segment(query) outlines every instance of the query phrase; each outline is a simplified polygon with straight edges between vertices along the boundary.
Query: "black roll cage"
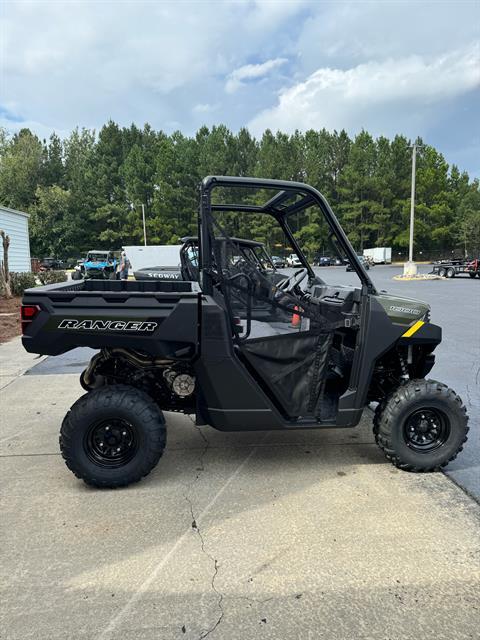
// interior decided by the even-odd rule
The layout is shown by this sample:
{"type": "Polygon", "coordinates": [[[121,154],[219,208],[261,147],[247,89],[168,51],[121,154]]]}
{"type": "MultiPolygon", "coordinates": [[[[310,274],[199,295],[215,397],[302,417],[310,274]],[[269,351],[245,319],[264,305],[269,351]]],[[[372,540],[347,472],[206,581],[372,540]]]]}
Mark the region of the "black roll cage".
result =
{"type": "Polygon", "coordinates": [[[204,293],[210,296],[213,292],[213,282],[211,277],[212,255],[210,217],[214,211],[227,211],[243,213],[260,213],[272,215],[278,222],[311,278],[316,277],[288,224],[288,217],[294,213],[298,213],[315,204],[319,206],[332,234],[337,240],[363,285],[369,293],[376,293],[373,283],[358,257],[325,197],[317,190],[308,184],[290,181],[244,177],[222,176],[208,176],[202,181],[200,189],[201,193],[198,223],[200,280],[204,293]],[[278,189],[277,193],[262,205],[230,204],[212,204],[211,197],[213,190],[220,187],[227,188],[278,189]],[[302,197],[289,205],[282,206],[295,195],[302,197]]]}

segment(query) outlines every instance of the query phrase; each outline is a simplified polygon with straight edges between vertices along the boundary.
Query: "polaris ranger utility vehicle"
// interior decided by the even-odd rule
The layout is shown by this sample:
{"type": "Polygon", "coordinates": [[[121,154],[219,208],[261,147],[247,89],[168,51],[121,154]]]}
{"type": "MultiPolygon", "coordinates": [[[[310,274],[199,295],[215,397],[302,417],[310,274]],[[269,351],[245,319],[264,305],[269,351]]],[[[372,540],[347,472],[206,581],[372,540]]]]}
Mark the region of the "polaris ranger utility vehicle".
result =
{"type": "Polygon", "coordinates": [[[25,292],[22,310],[24,346],[29,352],[56,355],[82,345],[98,349],[80,380],[87,392],[71,408],[61,426],[60,447],[67,466],[86,483],[100,487],[120,487],[139,480],[151,471],[162,455],[167,438],[163,411],[178,411],[196,415],[196,423],[227,431],[248,430],[356,427],[367,404],[377,402],[373,428],[377,443],[394,466],[410,471],[430,471],[445,465],[457,455],[467,438],[467,413],[459,397],[444,384],[426,378],[434,363],[434,350],[441,340],[441,328],[430,322],[428,304],[377,291],[328,204],[319,191],[303,183],[219,176],[206,178],[200,187],[198,271],[196,281],[130,281],[86,280],[39,287],[25,292]],[[329,239],[342,258],[347,258],[358,276],[358,286],[327,284],[311,268],[298,244],[302,229],[312,219],[312,207],[319,209],[329,230],[329,239]],[[239,260],[234,236],[252,233],[293,248],[301,265],[274,284],[254,260],[239,260]]]}

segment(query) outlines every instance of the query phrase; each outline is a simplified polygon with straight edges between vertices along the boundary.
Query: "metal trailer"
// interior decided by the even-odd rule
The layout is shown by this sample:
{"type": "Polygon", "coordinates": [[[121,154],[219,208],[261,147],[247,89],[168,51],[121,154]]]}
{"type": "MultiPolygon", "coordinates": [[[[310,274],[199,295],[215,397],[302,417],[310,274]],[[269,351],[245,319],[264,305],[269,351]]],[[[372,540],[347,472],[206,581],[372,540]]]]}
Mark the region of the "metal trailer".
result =
{"type": "Polygon", "coordinates": [[[441,276],[441,277],[452,278],[458,275],[466,274],[471,278],[480,277],[480,259],[476,259],[471,261],[451,260],[453,261],[442,261],[434,264],[431,273],[441,276]]]}

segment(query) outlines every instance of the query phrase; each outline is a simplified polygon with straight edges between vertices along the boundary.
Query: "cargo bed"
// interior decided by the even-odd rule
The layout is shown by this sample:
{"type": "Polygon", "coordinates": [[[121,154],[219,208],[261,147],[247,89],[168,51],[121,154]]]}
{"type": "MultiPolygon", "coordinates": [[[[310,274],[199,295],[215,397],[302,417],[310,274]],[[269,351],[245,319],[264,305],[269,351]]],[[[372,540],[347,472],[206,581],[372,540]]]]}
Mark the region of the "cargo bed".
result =
{"type": "Polygon", "coordinates": [[[176,359],[191,358],[198,351],[198,344],[200,292],[198,283],[185,281],[120,281],[87,279],[80,281],[49,285],[26,290],[23,299],[22,319],[24,326],[22,342],[27,351],[47,355],[57,355],[81,346],[87,346],[95,349],[121,347],[140,351],[152,356],[176,359]]]}

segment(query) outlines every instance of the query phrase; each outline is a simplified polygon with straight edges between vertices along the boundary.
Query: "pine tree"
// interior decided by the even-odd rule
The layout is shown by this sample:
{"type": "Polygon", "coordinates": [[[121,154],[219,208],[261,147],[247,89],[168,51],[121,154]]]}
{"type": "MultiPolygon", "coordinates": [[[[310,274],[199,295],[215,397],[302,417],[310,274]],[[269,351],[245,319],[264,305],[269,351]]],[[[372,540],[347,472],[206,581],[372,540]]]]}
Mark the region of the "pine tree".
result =
{"type": "MultiPolygon", "coordinates": [[[[392,246],[394,253],[405,255],[408,239],[410,203],[411,142],[403,136],[373,138],[366,130],[351,140],[345,131],[311,130],[289,134],[267,130],[258,141],[244,128],[234,134],[226,126],[201,127],[193,137],[177,131],[169,136],[148,126],[121,128],[111,120],[98,132],[78,128],[64,140],[54,133],[44,144],[27,128],[11,136],[0,128],[0,203],[32,213],[31,238],[34,253],[71,257],[80,255],[93,248],[117,249],[126,244],[143,242],[141,203],[146,207],[147,235],[149,243],[178,243],[182,236],[197,234],[198,184],[208,174],[252,176],[307,182],[317,188],[328,200],[357,250],[374,246],[392,246]]],[[[480,184],[454,166],[450,168],[441,153],[418,139],[415,255],[440,255],[446,251],[474,255],[480,250],[480,184]]],[[[221,213],[217,219],[237,236],[260,240],[276,253],[290,252],[274,219],[263,215],[233,215],[221,213]]],[[[318,251],[328,251],[328,229],[318,208],[312,207],[300,214],[293,214],[288,223],[311,259],[318,251]]],[[[224,193],[217,189],[214,197],[252,204],[265,202],[273,193],[237,188],[224,193]]]]}

